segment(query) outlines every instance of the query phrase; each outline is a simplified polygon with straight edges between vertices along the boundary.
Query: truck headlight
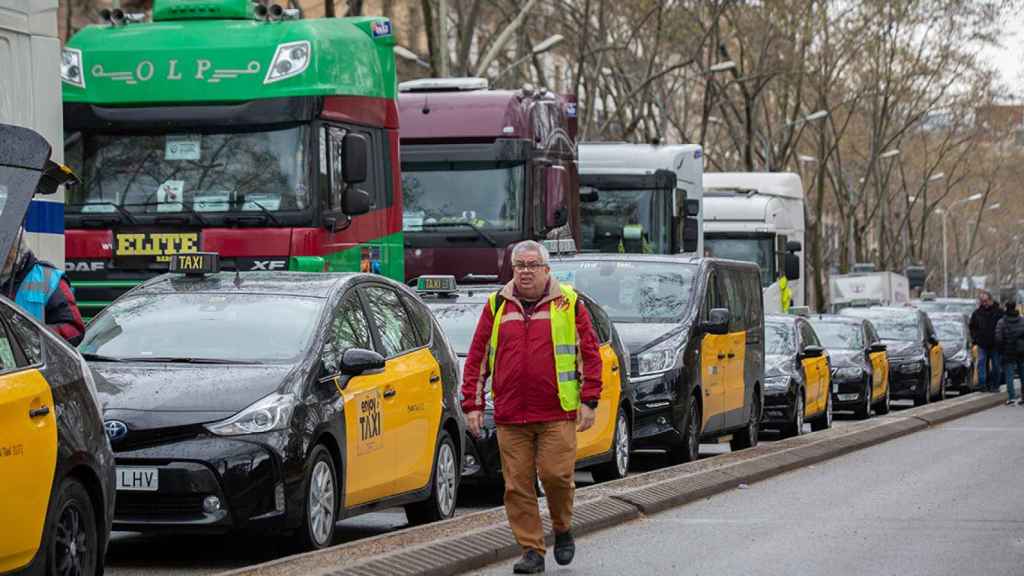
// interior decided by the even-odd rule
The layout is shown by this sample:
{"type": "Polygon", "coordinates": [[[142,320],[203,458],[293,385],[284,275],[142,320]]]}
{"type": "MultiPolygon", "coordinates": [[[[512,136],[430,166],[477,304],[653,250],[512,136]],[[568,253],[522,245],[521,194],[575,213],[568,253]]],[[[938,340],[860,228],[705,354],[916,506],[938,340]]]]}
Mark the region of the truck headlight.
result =
{"type": "Polygon", "coordinates": [[[311,46],[309,41],[299,41],[279,45],[263,83],[268,84],[298,75],[307,70],[311,57],[311,46]]]}
{"type": "Polygon", "coordinates": [[[82,64],[82,54],[80,50],[71,48],[65,48],[62,50],[61,67],[60,73],[62,81],[80,88],[85,88],[84,70],[82,64]]]}
{"type": "Polygon", "coordinates": [[[287,428],[295,405],[295,397],[291,394],[279,394],[275,393],[263,398],[231,417],[223,421],[206,425],[207,430],[217,435],[224,436],[233,436],[268,432],[287,428]]]}
{"type": "Polygon", "coordinates": [[[857,367],[843,367],[845,368],[840,368],[835,371],[834,378],[838,380],[853,380],[862,379],[864,376],[864,370],[857,367]]]}

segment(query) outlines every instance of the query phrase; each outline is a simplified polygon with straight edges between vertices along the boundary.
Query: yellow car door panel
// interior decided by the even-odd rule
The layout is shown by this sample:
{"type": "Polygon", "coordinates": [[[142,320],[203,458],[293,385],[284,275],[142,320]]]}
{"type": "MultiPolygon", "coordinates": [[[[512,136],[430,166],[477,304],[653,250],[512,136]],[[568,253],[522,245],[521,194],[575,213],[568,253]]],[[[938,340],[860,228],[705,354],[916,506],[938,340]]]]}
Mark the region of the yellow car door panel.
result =
{"type": "Polygon", "coordinates": [[[873,375],[872,390],[872,397],[873,401],[883,398],[888,388],[888,364],[886,352],[874,352],[869,354],[869,357],[872,368],[873,375]]]}
{"type": "Polygon", "coordinates": [[[941,345],[936,344],[932,346],[930,350],[931,378],[931,389],[933,393],[938,393],[941,388],[942,377],[944,370],[944,358],[941,345]]]}
{"type": "Polygon", "coordinates": [[[724,361],[724,387],[723,410],[728,414],[735,416],[734,422],[745,422],[743,412],[747,396],[745,377],[746,330],[739,330],[725,335],[727,344],[726,357],[724,361]]]}
{"type": "Polygon", "coordinates": [[[612,448],[621,393],[619,365],[618,358],[611,343],[606,343],[600,346],[600,352],[602,360],[602,390],[595,417],[595,423],[590,429],[577,434],[577,444],[576,457],[577,461],[609,452],[612,448]]]}
{"type": "Polygon", "coordinates": [[[728,335],[705,334],[702,338],[700,355],[702,396],[702,430],[706,433],[714,432],[723,427],[724,423],[724,365],[728,343],[728,335]]]}
{"type": "Polygon", "coordinates": [[[820,413],[817,389],[819,385],[819,378],[816,358],[803,358],[801,362],[804,378],[804,415],[805,419],[815,416],[820,413]]]}
{"type": "Polygon", "coordinates": [[[38,370],[31,369],[0,376],[0,478],[0,543],[0,572],[6,572],[25,566],[35,555],[41,542],[57,457],[57,427],[54,404],[50,386],[38,370]]]}
{"type": "Polygon", "coordinates": [[[391,383],[391,377],[386,369],[378,374],[356,376],[350,379],[345,389],[339,391],[343,399],[346,431],[345,502],[345,507],[352,507],[385,497],[393,493],[395,458],[394,438],[387,435],[392,425],[385,410],[385,386],[391,383]]]}
{"type": "Polygon", "coordinates": [[[395,493],[399,494],[423,488],[430,482],[437,440],[441,419],[443,387],[440,378],[440,366],[428,348],[422,348],[388,361],[386,369],[391,378],[387,386],[392,386],[396,393],[385,400],[385,415],[392,417],[389,432],[395,443],[396,455],[395,493]]]}

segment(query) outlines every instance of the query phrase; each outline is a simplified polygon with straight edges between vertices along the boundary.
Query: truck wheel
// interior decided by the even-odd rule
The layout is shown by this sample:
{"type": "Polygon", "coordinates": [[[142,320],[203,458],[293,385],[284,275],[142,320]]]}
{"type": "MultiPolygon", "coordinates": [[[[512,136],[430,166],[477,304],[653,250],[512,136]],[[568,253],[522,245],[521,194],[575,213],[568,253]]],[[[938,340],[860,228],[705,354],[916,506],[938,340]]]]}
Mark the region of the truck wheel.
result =
{"type": "Polygon", "coordinates": [[[616,427],[612,447],[612,459],[608,462],[595,466],[592,470],[592,475],[596,481],[601,482],[624,478],[628,473],[630,460],[631,440],[631,433],[625,411],[620,405],[618,413],[616,427]]]}
{"type": "Polygon", "coordinates": [[[57,503],[46,540],[46,575],[51,576],[70,574],[91,575],[95,573],[100,556],[95,515],[91,500],[83,484],[74,478],[66,478],[61,483],[57,497],[57,503]]]}
{"type": "Polygon", "coordinates": [[[758,442],[758,434],[760,427],[760,396],[755,389],[755,394],[751,406],[750,415],[746,427],[734,434],[730,444],[731,450],[735,451],[755,447],[758,442]]]}
{"type": "Polygon", "coordinates": [[[437,445],[429,498],[423,501],[407,505],[405,509],[408,521],[413,525],[419,525],[446,519],[453,517],[456,506],[459,478],[459,471],[455,448],[453,442],[447,432],[442,431],[437,445]]]}

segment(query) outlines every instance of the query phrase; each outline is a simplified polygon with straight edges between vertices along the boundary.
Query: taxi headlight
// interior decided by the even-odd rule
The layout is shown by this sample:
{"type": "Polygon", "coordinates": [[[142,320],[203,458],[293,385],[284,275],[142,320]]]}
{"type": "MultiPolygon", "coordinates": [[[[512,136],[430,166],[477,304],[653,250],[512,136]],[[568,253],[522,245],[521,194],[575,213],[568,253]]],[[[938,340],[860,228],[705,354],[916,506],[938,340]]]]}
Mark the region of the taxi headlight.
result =
{"type": "Polygon", "coordinates": [[[295,397],[291,394],[278,394],[274,393],[260,400],[233,416],[220,422],[209,424],[205,426],[212,433],[223,436],[231,436],[261,433],[284,429],[288,426],[295,403],[295,397]]]}
{"type": "Polygon", "coordinates": [[[864,376],[864,372],[861,368],[855,367],[844,367],[836,370],[833,377],[838,380],[855,380],[860,379],[864,376]]]}
{"type": "Polygon", "coordinates": [[[685,338],[685,333],[681,333],[660,343],[649,350],[639,353],[637,357],[638,363],[638,376],[642,376],[664,372],[668,371],[675,367],[678,354],[678,349],[682,344],[685,338]]]}
{"type": "Polygon", "coordinates": [[[920,371],[924,366],[924,362],[921,360],[912,360],[898,365],[897,370],[902,373],[914,373],[920,371]]]}
{"type": "Polygon", "coordinates": [[[968,362],[968,353],[966,349],[961,349],[952,356],[951,360],[955,362],[964,363],[968,362]]]}
{"type": "Polygon", "coordinates": [[[767,377],[765,380],[765,390],[786,390],[789,386],[790,376],[778,376],[776,377],[767,377]]]}

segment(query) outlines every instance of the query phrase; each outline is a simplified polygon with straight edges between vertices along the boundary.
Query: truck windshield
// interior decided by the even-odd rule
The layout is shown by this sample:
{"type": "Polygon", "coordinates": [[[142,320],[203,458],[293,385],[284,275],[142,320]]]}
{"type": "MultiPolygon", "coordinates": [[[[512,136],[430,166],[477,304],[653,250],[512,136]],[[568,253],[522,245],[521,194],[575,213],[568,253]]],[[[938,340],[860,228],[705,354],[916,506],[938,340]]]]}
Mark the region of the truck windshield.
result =
{"type": "Polygon", "coordinates": [[[671,251],[670,241],[672,224],[671,197],[665,191],[651,190],[601,190],[596,191],[597,199],[587,202],[581,202],[581,234],[583,250],[611,253],[647,253],[666,254],[671,251]]]}
{"type": "Polygon", "coordinates": [[[83,183],[69,192],[67,208],[68,213],[122,213],[163,215],[177,213],[283,212],[304,210],[309,206],[307,126],[298,126],[278,130],[216,133],[110,134],[73,133],[65,142],[65,156],[82,176],[83,183]]]}
{"type": "Polygon", "coordinates": [[[515,231],[521,229],[525,175],[524,163],[511,165],[494,162],[425,162],[423,163],[402,163],[403,231],[410,232],[440,229],[440,225],[467,223],[480,230],[515,231]]]}
{"type": "Polygon", "coordinates": [[[776,270],[773,239],[769,237],[754,238],[716,237],[706,235],[704,244],[706,255],[711,257],[753,262],[760,267],[762,287],[768,287],[776,281],[776,270]]]}
{"type": "Polygon", "coordinates": [[[550,265],[553,277],[583,291],[601,305],[613,322],[634,323],[679,323],[690,306],[698,267],[691,264],[660,262],[632,262],[624,260],[607,260],[593,261],[568,259],[564,260],[553,260],[550,265]]]}

